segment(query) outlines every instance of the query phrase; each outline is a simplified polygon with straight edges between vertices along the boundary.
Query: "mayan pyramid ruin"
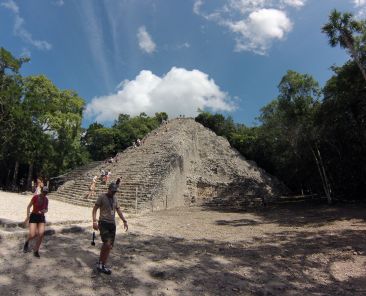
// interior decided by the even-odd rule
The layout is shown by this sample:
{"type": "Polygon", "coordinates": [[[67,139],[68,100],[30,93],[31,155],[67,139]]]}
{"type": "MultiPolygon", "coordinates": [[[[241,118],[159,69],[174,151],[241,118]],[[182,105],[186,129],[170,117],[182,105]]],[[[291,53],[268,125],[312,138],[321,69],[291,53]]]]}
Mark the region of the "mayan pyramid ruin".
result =
{"type": "Polygon", "coordinates": [[[96,195],[88,198],[87,193],[94,175],[100,176],[101,170],[110,170],[112,174],[109,182],[115,181],[120,176],[122,180],[117,196],[125,212],[137,213],[181,206],[200,205],[210,207],[244,209],[272,202],[280,192],[281,184],[276,179],[257,167],[255,163],[248,161],[234,149],[230,145],[226,139],[217,135],[192,119],[188,118],[181,118],[171,120],[146,136],[143,145],[135,148],[131,147],[116,155],[117,162],[95,162],[73,173],[71,179],[60,186],[57,191],[50,194],[50,199],[56,199],[79,205],[92,206],[98,194],[106,192],[108,184],[102,184],[99,179],[96,188],[96,195]]]}

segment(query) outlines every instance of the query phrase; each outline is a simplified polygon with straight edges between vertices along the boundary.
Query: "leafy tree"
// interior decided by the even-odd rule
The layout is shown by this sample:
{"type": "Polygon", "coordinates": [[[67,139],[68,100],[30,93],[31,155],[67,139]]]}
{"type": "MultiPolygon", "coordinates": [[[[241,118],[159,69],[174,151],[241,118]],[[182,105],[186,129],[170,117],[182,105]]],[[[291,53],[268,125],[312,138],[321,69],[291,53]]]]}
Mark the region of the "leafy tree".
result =
{"type": "Polygon", "coordinates": [[[18,119],[22,117],[20,108],[22,92],[22,82],[21,77],[18,72],[22,64],[28,60],[24,59],[17,59],[8,51],[1,47],[0,50],[0,138],[2,145],[0,149],[0,160],[6,157],[4,149],[7,147],[8,143],[14,139],[14,131],[17,125],[18,119]]]}
{"type": "Polygon", "coordinates": [[[117,150],[116,143],[117,133],[116,129],[103,127],[96,123],[90,125],[87,130],[85,138],[86,146],[93,160],[103,160],[107,158],[116,154],[117,150]]]}
{"type": "Polygon", "coordinates": [[[334,9],[329,16],[329,22],[322,27],[322,32],[328,35],[329,40],[329,44],[333,47],[340,45],[340,47],[345,48],[350,54],[353,59],[357,64],[362,74],[365,81],[366,81],[366,72],[365,67],[362,62],[366,51],[363,50],[361,45],[365,38],[366,31],[365,22],[355,20],[351,13],[342,13],[334,9]]]}
{"type": "Polygon", "coordinates": [[[327,83],[324,89],[324,101],[320,109],[315,122],[320,134],[320,145],[326,156],[327,164],[332,173],[332,181],[336,195],[346,199],[353,198],[359,199],[363,197],[366,190],[365,182],[366,174],[366,157],[364,152],[366,151],[366,93],[365,82],[355,62],[350,61],[341,67],[333,67],[334,75],[327,83]]]}
{"type": "Polygon", "coordinates": [[[165,120],[165,121],[168,120],[168,114],[165,112],[157,112],[156,114],[155,112],[155,117],[158,122],[161,123],[165,120]]]}
{"type": "Polygon", "coordinates": [[[149,117],[146,113],[142,113],[138,116],[132,117],[126,114],[120,114],[112,127],[108,128],[96,123],[91,124],[87,130],[83,140],[93,160],[101,160],[113,156],[117,153],[131,146],[134,141],[138,138],[142,139],[150,132],[155,129],[160,125],[162,119],[168,117],[163,111],[161,113],[157,113],[155,117],[149,117]]]}
{"type": "Polygon", "coordinates": [[[273,101],[262,109],[260,120],[262,124],[261,130],[264,137],[269,144],[273,154],[272,158],[276,169],[276,175],[282,178],[291,188],[303,188],[306,183],[305,177],[316,174],[317,168],[323,184],[323,189],[331,202],[331,190],[327,171],[323,162],[322,154],[317,146],[317,132],[314,128],[314,117],[320,104],[320,89],[318,83],[310,76],[306,74],[302,74],[292,71],[288,71],[279,84],[279,96],[273,101]]]}
{"type": "Polygon", "coordinates": [[[231,136],[235,129],[235,125],[232,118],[230,116],[226,118],[221,114],[212,114],[206,111],[199,110],[199,115],[194,119],[198,122],[209,128],[214,131],[217,135],[221,136],[225,136],[230,142],[231,136]]]}
{"type": "Polygon", "coordinates": [[[22,125],[23,113],[21,106],[22,88],[22,80],[19,74],[19,70],[23,63],[27,62],[29,60],[24,58],[17,59],[8,51],[1,47],[0,50],[0,139],[1,143],[0,148],[0,167],[4,167],[6,172],[8,170],[7,181],[9,181],[9,175],[10,171],[9,166],[15,163],[13,177],[13,183],[16,180],[19,166],[19,160],[12,161],[18,149],[11,144],[19,140],[18,135],[21,130],[22,125]]]}
{"type": "MultiPolygon", "coordinates": [[[[52,175],[62,172],[81,163],[84,158],[80,155],[81,151],[80,143],[82,112],[84,105],[84,100],[79,97],[75,92],[67,90],[60,90],[48,79],[44,76],[30,76],[24,79],[24,96],[23,107],[29,120],[42,136],[43,141],[41,151],[32,149],[25,149],[29,154],[28,158],[34,162],[40,157],[38,154],[46,155],[50,158],[41,157],[46,160],[42,166],[44,175],[52,175]]],[[[34,137],[31,142],[39,141],[40,137],[34,137]]]]}
{"type": "Polygon", "coordinates": [[[16,59],[11,53],[2,47],[0,47],[0,77],[4,77],[8,69],[11,73],[15,73],[18,74],[20,67],[21,69],[22,64],[27,62],[31,59],[23,57],[16,59]]]}

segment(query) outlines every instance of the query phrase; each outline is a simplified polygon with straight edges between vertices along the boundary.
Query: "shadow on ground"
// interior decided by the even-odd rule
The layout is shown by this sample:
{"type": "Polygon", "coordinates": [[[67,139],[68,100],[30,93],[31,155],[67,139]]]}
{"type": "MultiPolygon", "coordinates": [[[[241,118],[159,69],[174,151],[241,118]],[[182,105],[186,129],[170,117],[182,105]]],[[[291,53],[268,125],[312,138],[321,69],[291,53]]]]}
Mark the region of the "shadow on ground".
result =
{"type": "Polygon", "coordinates": [[[328,233],[320,231],[307,232],[299,231],[280,232],[259,238],[252,242],[227,243],[210,240],[188,240],[172,237],[150,236],[134,233],[118,235],[116,245],[111,255],[112,272],[111,276],[97,274],[93,269],[99,251],[100,243],[95,247],[90,246],[90,233],[69,233],[50,236],[46,239],[41,259],[36,259],[30,254],[22,254],[20,250],[22,242],[12,240],[1,242],[0,295],[343,295],[365,295],[366,291],[365,262],[366,247],[363,241],[366,231],[343,230],[338,232],[328,233]]]}
{"type": "MultiPolygon", "coordinates": [[[[353,219],[366,221],[366,203],[352,204],[343,204],[339,203],[334,205],[329,205],[323,200],[311,200],[309,201],[304,201],[280,204],[274,204],[266,207],[255,209],[238,210],[232,209],[223,209],[219,207],[213,206],[211,204],[203,205],[202,209],[209,211],[216,211],[224,213],[231,212],[239,212],[252,213],[262,218],[260,223],[275,223],[281,226],[314,226],[319,227],[335,221],[349,220],[353,219]]],[[[258,222],[254,221],[237,221],[237,226],[248,225],[258,225],[258,222]]],[[[220,221],[221,225],[225,224],[224,220],[220,221]]],[[[233,221],[226,221],[229,223],[233,223],[233,221]]]]}

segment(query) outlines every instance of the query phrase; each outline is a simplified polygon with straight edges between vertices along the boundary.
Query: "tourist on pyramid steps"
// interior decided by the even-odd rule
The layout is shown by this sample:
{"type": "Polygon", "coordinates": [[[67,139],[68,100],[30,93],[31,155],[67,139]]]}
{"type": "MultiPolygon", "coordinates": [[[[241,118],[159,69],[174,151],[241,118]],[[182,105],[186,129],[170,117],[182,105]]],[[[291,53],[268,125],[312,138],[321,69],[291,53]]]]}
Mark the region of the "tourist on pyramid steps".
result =
{"type": "Polygon", "coordinates": [[[48,187],[44,186],[41,193],[37,195],[34,195],[27,207],[27,216],[24,223],[27,225],[29,224],[29,233],[28,238],[24,245],[23,250],[24,252],[28,252],[29,246],[29,241],[38,236],[37,241],[35,245],[33,250],[34,252],[34,256],[40,258],[39,249],[43,239],[45,228],[45,215],[48,211],[48,200],[47,195],[48,191],[48,187]],[[31,214],[30,211],[30,207],[33,207],[31,214]]]}
{"type": "Polygon", "coordinates": [[[106,170],[105,179],[105,184],[107,184],[108,183],[112,173],[111,172],[109,169],[107,172],[106,170]]]}
{"type": "Polygon", "coordinates": [[[121,180],[121,179],[122,178],[118,177],[115,184],[119,187],[121,180]]]}
{"type": "Polygon", "coordinates": [[[124,224],[124,228],[127,232],[128,228],[127,221],[124,216],[119,206],[118,201],[114,194],[118,191],[118,187],[115,183],[111,183],[108,188],[108,192],[99,196],[94,206],[92,211],[93,225],[93,230],[99,230],[100,234],[103,244],[101,248],[99,260],[97,263],[97,271],[107,274],[111,274],[111,270],[105,266],[108,259],[109,255],[114,243],[116,232],[115,212],[117,212],[124,224]],[[99,208],[99,220],[97,223],[96,213],[99,208]]]}
{"type": "Polygon", "coordinates": [[[92,182],[89,188],[89,191],[85,197],[86,198],[88,198],[94,195],[95,193],[96,185],[98,177],[98,176],[95,175],[92,180],[92,182]]]}
{"type": "Polygon", "coordinates": [[[100,181],[103,182],[104,181],[105,171],[102,169],[100,173],[100,181]]]}

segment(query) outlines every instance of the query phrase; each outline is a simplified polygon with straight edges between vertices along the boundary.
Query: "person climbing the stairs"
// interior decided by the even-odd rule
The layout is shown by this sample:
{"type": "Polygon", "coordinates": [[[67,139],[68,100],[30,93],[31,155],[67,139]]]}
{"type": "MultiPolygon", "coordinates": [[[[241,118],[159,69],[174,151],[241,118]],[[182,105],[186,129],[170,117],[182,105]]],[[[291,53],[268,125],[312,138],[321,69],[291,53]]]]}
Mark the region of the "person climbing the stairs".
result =
{"type": "Polygon", "coordinates": [[[95,175],[92,180],[92,182],[89,188],[89,192],[87,193],[85,197],[86,199],[89,198],[95,194],[96,185],[98,178],[99,177],[95,175]]]}
{"type": "Polygon", "coordinates": [[[96,201],[92,211],[93,225],[93,230],[99,230],[100,234],[103,244],[101,248],[99,260],[97,263],[97,271],[107,274],[111,274],[111,270],[105,266],[108,259],[110,252],[113,247],[115,239],[116,232],[115,211],[123,222],[125,231],[128,231],[128,226],[127,221],[124,216],[118,203],[117,197],[114,195],[118,191],[118,187],[115,183],[111,183],[108,188],[108,192],[100,195],[96,201]],[[96,220],[96,213],[99,208],[99,221],[96,220]]]}

